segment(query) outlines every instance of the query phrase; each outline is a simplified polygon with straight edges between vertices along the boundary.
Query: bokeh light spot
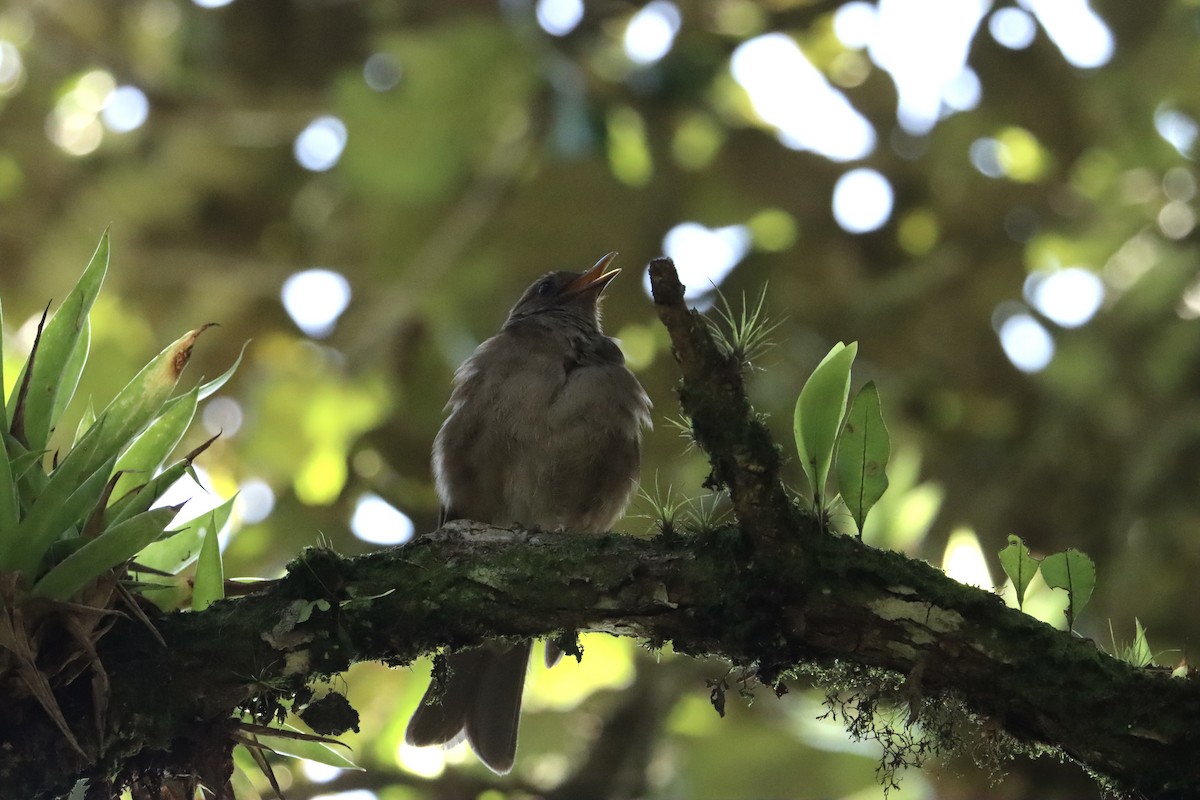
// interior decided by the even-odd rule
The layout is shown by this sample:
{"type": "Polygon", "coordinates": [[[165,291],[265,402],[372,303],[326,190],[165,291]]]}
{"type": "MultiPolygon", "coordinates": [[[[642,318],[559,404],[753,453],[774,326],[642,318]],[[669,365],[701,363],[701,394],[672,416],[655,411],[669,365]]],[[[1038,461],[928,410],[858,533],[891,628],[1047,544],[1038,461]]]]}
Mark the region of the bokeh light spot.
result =
{"type": "Polygon", "coordinates": [[[79,78],[75,86],[68,94],[67,102],[72,103],[82,110],[95,114],[99,113],[104,107],[112,93],[117,88],[115,80],[111,73],[104,70],[93,70],[86,73],[79,78]]]}
{"type": "Polygon", "coordinates": [[[905,215],[901,220],[898,226],[897,233],[898,240],[902,249],[911,255],[916,256],[926,255],[935,247],[939,239],[940,229],[937,217],[934,212],[928,209],[917,209],[905,215]]]}
{"type": "Polygon", "coordinates": [[[396,59],[388,53],[376,52],[369,56],[364,63],[363,72],[364,81],[371,90],[378,92],[386,92],[396,87],[399,83],[402,76],[402,68],[396,59]]]}
{"type": "Polygon", "coordinates": [[[101,118],[108,129],[116,133],[125,133],[136,129],[145,123],[149,113],[149,101],[144,92],[137,87],[129,85],[115,87],[110,93],[101,112],[101,118]]]}
{"type": "Polygon", "coordinates": [[[990,3],[983,0],[879,0],[877,32],[870,43],[869,52],[874,62],[890,73],[895,83],[898,97],[897,118],[902,127],[912,135],[925,135],[946,112],[946,95],[951,84],[961,79],[971,42],[990,3]]]}
{"type": "Polygon", "coordinates": [[[1004,7],[995,11],[989,18],[989,31],[995,40],[1004,47],[1015,50],[1025,49],[1032,44],[1036,36],[1037,25],[1032,16],[1022,9],[1011,7],[1004,7]]]}
{"type": "Polygon", "coordinates": [[[1100,277],[1090,270],[1079,267],[1070,267],[1047,273],[1040,271],[1032,273],[1026,281],[1024,292],[1027,301],[1044,316],[1064,328],[1074,328],[1082,326],[1092,319],[1104,302],[1105,289],[1100,277]]]}
{"type": "Polygon", "coordinates": [[[226,6],[233,2],[233,0],[191,0],[198,7],[211,9],[226,6]]]}
{"type": "Polygon", "coordinates": [[[777,208],[768,208],[759,211],[750,218],[747,223],[755,247],[762,251],[773,252],[785,251],[794,245],[798,236],[796,220],[789,212],[777,208]]]}
{"type": "Polygon", "coordinates": [[[429,779],[437,778],[445,771],[448,753],[447,749],[439,746],[421,747],[414,747],[402,741],[397,747],[396,756],[398,762],[405,770],[418,776],[429,779]]]}
{"type": "MultiPolygon", "coordinates": [[[[696,222],[686,222],[673,227],[665,236],[663,242],[663,252],[674,261],[682,283],[686,286],[685,299],[695,299],[706,295],[721,283],[750,250],[751,236],[746,226],[735,225],[714,229],[709,228],[696,222]]],[[[643,288],[650,294],[649,276],[643,275],[643,288]]]]}
{"type": "Polygon", "coordinates": [[[631,17],[625,31],[624,42],[625,53],[630,60],[639,65],[647,65],[658,61],[670,51],[681,25],[681,15],[677,6],[667,0],[653,0],[631,17]]]}
{"type": "Polygon", "coordinates": [[[1192,208],[1186,203],[1179,201],[1170,201],[1160,209],[1157,219],[1159,230],[1168,238],[1178,240],[1188,236],[1196,226],[1196,215],[1192,208]]]}
{"type": "Polygon", "coordinates": [[[150,0],[142,6],[139,18],[139,22],[144,32],[155,38],[165,38],[173,34],[177,31],[182,20],[182,14],[178,5],[172,0],[150,0]]]}
{"type": "Polygon", "coordinates": [[[305,759],[301,759],[299,762],[301,769],[306,777],[313,783],[328,783],[340,775],[344,770],[336,767],[305,759]]]}
{"type": "Polygon", "coordinates": [[[1165,105],[1159,105],[1154,114],[1154,124],[1159,135],[1174,147],[1181,155],[1190,158],[1192,154],[1192,149],[1200,129],[1195,119],[1183,112],[1165,105]]]}
{"type": "Polygon", "coordinates": [[[677,163],[686,169],[699,170],[708,166],[717,153],[724,139],[724,128],[705,114],[690,114],[681,121],[675,131],[671,144],[672,155],[677,163]]]}
{"type": "Polygon", "coordinates": [[[999,325],[999,337],[1004,352],[1014,366],[1026,373],[1035,373],[1045,368],[1053,358],[1055,347],[1053,339],[1044,326],[1028,313],[1017,313],[1009,316],[999,325]]]}
{"type": "Polygon", "coordinates": [[[849,171],[839,178],[834,188],[832,202],[834,216],[840,226],[849,233],[866,233],[882,227],[890,217],[893,206],[893,191],[891,185],[881,173],[871,169],[860,168],[849,171]]]}
{"type": "Polygon", "coordinates": [[[1163,192],[1171,200],[1187,203],[1196,196],[1197,187],[1195,176],[1188,168],[1176,166],[1168,170],[1163,179],[1163,192]]]}
{"type": "Polygon", "coordinates": [[[655,329],[645,325],[631,324],[623,327],[617,332],[616,337],[630,369],[637,371],[647,368],[654,360],[657,350],[657,346],[655,338],[655,329]]]}
{"type": "Polygon", "coordinates": [[[784,34],[770,33],[744,42],[735,49],[730,62],[730,70],[737,83],[747,92],[755,113],[766,124],[776,129],[780,142],[791,149],[814,151],[834,161],[848,161],[863,158],[875,148],[876,134],[871,125],[805,56],[794,40],[784,34]]]}
{"type": "Polygon", "coordinates": [[[967,111],[977,107],[982,97],[982,86],[977,74],[968,67],[964,67],[958,74],[947,81],[943,88],[942,99],[945,106],[955,111],[967,111]]]}
{"type": "Polygon", "coordinates": [[[20,52],[14,44],[6,40],[0,40],[0,97],[14,93],[22,85],[24,74],[24,67],[20,52]]]}
{"type": "Polygon", "coordinates": [[[47,133],[50,139],[65,152],[73,156],[85,156],[95,151],[99,146],[103,137],[103,127],[95,116],[86,112],[64,113],[57,108],[47,121],[47,133]]]}
{"type": "Polygon", "coordinates": [[[974,140],[969,147],[968,154],[971,164],[983,175],[993,178],[1000,178],[1004,176],[1004,170],[1000,154],[1001,145],[995,138],[985,137],[974,140]]]}
{"type": "Polygon", "coordinates": [[[1102,66],[1112,58],[1115,45],[1111,32],[1100,17],[1089,7],[1087,0],[1019,0],[1021,5],[1033,13],[1069,64],[1081,68],[1094,68],[1102,66]]]}
{"type": "Polygon", "coordinates": [[[538,0],[536,7],[536,16],[539,26],[548,33],[555,36],[565,36],[575,29],[582,20],[585,12],[584,3],[580,0],[538,0]]]}
{"type": "Polygon", "coordinates": [[[867,47],[874,36],[878,17],[877,9],[873,4],[859,0],[853,0],[838,7],[833,16],[833,32],[845,47],[853,49],[861,49],[867,47]]]}
{"type": "Polygon", "coordinates": [[[288,277],[282,286],[281,299],[286,311],[300,329],[310,336],[320,338],[331,333],[337,320],[347,307],[351,298],[351,289],[348,281],[339,273],[325,268],[315,268],[296,273],[288,277]]]}
{"type": "Polygon", "coordinates": [[[377,495],[369,493],[358,497],[350,523],[351,530],[357,538],[370,543],[384,545],[399,544],[410,540],[415,530],[413,521],[405,514],[377,495]]]}
{"type": "Polygon", "coordinates": [[[961,527],[952,531],[948,540],[943,559],[943,569],[947,576],[963,584],[990,590],[993,586],[989,569],[977,536],[971,528],[961,527]]]}
{"type": "Polygon", "coordinates": [[[1033,134],[1024,128],[1010,126],[997,133],[998,150],[996,154],[1003,173],[1010,179],[1021,182],[1033,182],[1039,180],[1046,171],[1049,157],[1033,134]]]}
{"type": "Polygon", "coordinates": [[[346,483],[348,471],[344,452],[333,447],[326,446],[315,450],[298,466],[293,477],[293,489],[298,500],[305,505],[319,506],[332,504],[338,497],[346,483]]]}
{"type": "Polygon", "coordinates": [[[333,167],[339,160],[347,142],[347,130],[345,124],[336,116],[322,116],[314,120],[296,137],[294,145],[294,156],[301,166],[311,171],[325,171],[333,167]]]}
{"type": "Polygon", "coordinates": [[[275,502],[275,494],[268,483],[258,478],[251,478],[242,482],[239,486],[239,496],[241,519],[244,524],[254,524],[262,521],[269,517],[274,508],[275,502]]]}
{"type": "Polygon", "coordinates": [[[211,400],[206,404],[202,413],[202,423],[207,431],[213,435],[220,434],[224,437],[233,437],[239,430],[243,421],[243,412],[240,404],[235,400],[229,397],[218,397],[211,400]]]}
{"type": "Polygon", "coordinates": [[[645,126],[641,115],[633,108],[625,106],[613,110],[608,117],[608,130],[607,153],[611,170],[617,179],[630,186],[642,186],[648,183],[653,173],[653,162],[647,140],[645,126]]]}

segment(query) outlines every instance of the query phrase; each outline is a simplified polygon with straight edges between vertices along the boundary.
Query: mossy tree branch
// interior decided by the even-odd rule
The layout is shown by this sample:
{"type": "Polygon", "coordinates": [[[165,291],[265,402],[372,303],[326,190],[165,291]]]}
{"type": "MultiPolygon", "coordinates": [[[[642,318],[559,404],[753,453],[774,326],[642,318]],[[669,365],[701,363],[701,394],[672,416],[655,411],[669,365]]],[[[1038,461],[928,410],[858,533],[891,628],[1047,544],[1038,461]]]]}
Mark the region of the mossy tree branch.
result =
{"type": "Polygon", "coordinates": [[[714,462],[714,480],[731,489],[738,524],[690,536],[643,539],[614,535],[583,537],[499,528],[460,520],[403,547],[352,558],[310,549],[291,564],[287,577],[250,596],[217,603],[203,613],[169,615],[155,620],[165,647],[140,623],[121,619],[98,645],[111,688],[104,738],[98,737],[89,691],[78,681],[59,699],[94,760],[82,764],[32,700],[12,697],[0,729],[0,783],[16,797],[59,797],[78,775],[91,775],[98,787],[108,778],[192,772],[218,777],[227,769],[231,713],[238,707],[268,711],[309,684],[365,659],[400,665],[443,647],[461,647],[499,636],[518,639],[598,630],[664,644],[685,655],[722,657],[772,686],[797,670],[856,664],[860,681],[898,696],[919,719],[949,697],[1023,742],[1057,751],[1132,791],[1155,797],[1199,796],[1200,682],[1133,667],[1101,653],[1094,645],[1008,608],[993,594],[960,585],[927,564],[823,532],[811,518],[793,509],[777,479],[778,454],[751,410],[734,365],[719,364],[720,352],[686,307],[669,262],[659,260],[652,269],[656,300],[684,370],[683,402],[714,462]]]}

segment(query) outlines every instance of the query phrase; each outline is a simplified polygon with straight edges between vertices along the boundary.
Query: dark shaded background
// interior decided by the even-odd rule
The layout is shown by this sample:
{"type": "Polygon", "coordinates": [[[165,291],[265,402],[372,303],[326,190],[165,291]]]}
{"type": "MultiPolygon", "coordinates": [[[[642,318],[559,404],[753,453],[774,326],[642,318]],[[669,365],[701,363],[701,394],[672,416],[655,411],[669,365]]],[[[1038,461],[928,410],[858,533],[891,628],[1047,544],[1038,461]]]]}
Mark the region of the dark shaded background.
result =
{"type": "MultiPolygon", "coordinates": [[[[675,225],[746,226],[750,247],[720,287],[733,304],[768,287],[765,306],[780,324],[752,387],[788,453],[792,404],[806,375],[834,341],[860,341],[856,381],[878,380],[897,449],[889,493],[873,518],[867,540],[941,563],[953,530],[969,559],[977,541],[997,582],[996,551],[1016,532],[1040,555],[1075,546],[1096,559],[1100,581],[1077,629],[1112,650],[1141,620],[1162,663],[1175,663],[1196,639],[1200,344],[1192,156],[1200,98],[1200,12],[1188,2],[1095,3],[1116,44],[1110,61],[1092,69],[1072,65],[1040,26],[1027,49],[1001,47],[983,20],[967,56],[981,90],[979,102],[919,135],[898,127],[894,79],[833,32],[838,2],[687,0],[676,5],[682,25],[663,59],[638,67],[622,46],[636,3],[596,1],[566,36],[547,34],[527,2],[402,3],[385,0],[241,0],[211,10],[175,0],[16,0],[0,10],[0,281],[10,359],[30,344],[33,314],[67,291],[106,225],[112,228],[114,262],[93,318],[92,358],[74,412],[90,394],[101,404],[163,344],[192,326],[219,320],[198,346],[192,378],[220,373],[249,339],[245,364],[184,448],[222,427],[227,433],[201,462],[217,496],[255,485],[246,496],[274,498],[270,515],[236,529],[226,551],[228,574],[272,576],[301,548],[325,539],[344,552],[368,549],[348,525],[364,497],[379,496],[425,532],[437,521],[427,457],[454,366],[499,324],[522,287],[547,268],[583,268],[611,249],[628,271],[609,289],[606,318],[657,405],[642,481],[653,492],[699,497],[706,466],[670,426],[676,372],[638,275],[675,225]],[[787,33],[876,130],[877,144],[867,157],[849,164],[783,146],[730,74],[730,56],[741,43],[772,31],[787,33]],[[1026,306],[1026,278],[1076,265],[1100,276],[1105,302],[1087,325],[1065,329],[1026,306]],[[353,294],[329,335],[306,337],[280,304],[285,279],[314,266],[340,272],[353,294]],[[836,180],[860,165],[882,172],[894,189],[894,208],[882,228],[858,235],[839,228],[829,205],[836,180]],[[1047,368],[1027,375],[1006,358],[996,327],[1012,314],[1032,314],[1057,347],[1047,368]],[[345,150],[325,172],[299,166],[292,149],[300,132],[324,114],[345,124],[345,150]],[[103,109],[114,86],[137,86],[149,101],[148,119],[128,133],[107,128],[103,109]]],[[[635,643],[591,637],[583,665],[535,672],[516,776],[496,782],[459,750],[440,779],[441,755],[396,750],[403,724],[425,682],[425,671],[358,666],[341,685],[365,716],[354,758],[371,769],[314,789],[296,762],[279,766],[290,797],[364,786],[387,798],[517,796],[567,780],[602,743],[616,752],[591,779],[649,797],[877,797],[875,745],[850,744],[838,725],[816,722],[821,695],[798,690],[778,701],[761,689],[753,707],[732,695],[724,721],[710,709],[705,684],[726,669],[645,654],[635,643]]],[[[893,797],[1083,797],[1098,791],[1072,767],[1018,761],[997,781],[957,758],[935,774],[911,772],[893,797]]],[[[936,13],[904,45],[916,53],[945,45],[936,13]]],[[[1044,590],[1032,610],[1061,626],[1060,603],[1044,590]]],[[[642,534],[650,523],[631,515],[623,529],[642,534]]],[[[805,490],[793,461],[789,480],[805,490]]]]}

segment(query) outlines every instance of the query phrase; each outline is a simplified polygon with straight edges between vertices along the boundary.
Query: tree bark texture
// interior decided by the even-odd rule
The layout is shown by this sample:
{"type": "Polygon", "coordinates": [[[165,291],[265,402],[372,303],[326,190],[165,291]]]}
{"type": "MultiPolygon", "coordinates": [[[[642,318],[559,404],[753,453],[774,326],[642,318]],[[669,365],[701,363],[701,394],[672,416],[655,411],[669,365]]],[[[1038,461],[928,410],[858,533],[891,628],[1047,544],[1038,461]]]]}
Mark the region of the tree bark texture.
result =
{"type": "Polygon", "coordinates": [[[399,666],[444,647],[466,646],[497,637],[520,639],[598,631],[640,638],[693,656],[719,656],[772,687],[800,670],[831,681],[843,681],[849,664],[859,690],[892,694],[928,727],[938,702],[947,698],[1032,752],[1047,750],[1067,756],[1121,789],[1151,797],[1200,797],[1200,681],[1133,667],[1103,653],[1094,644],[1008,608],[995,594],[961,585],[928,564],[824,532],[815,518],[793,506],[778,479],[779,452],[747,401],[737,363],[714,343],[704,323],[683,305],[681,286],[668,259],[650,264],[656,303],[683,369],[682,404],[713,463],[712,484],[729,489],[737,522],[690,535],[671,531],[650,539],[616,535],[582,536],[499,528],[460,520],[404,546],[353,558],[314,548],[295,559],[285,578],[252,595],[217,603],[205,612],[170,614],[154,620],[165,646],[140,622],[120,619],[97,647],[111,687],[104,720],[98,723],[87,680],[75,681],[58,699],[89,757],[72,753],[44,713],[29,699],[14,699],[0,725],[0,781],[5,797],[58,797],[81,775],[102,779],[180,771],[199,760],[218,775],[236,728],[230,717],[238,707],[267,712],[315,679],[340,673],[355,661],[376,660],[399,666]]]}

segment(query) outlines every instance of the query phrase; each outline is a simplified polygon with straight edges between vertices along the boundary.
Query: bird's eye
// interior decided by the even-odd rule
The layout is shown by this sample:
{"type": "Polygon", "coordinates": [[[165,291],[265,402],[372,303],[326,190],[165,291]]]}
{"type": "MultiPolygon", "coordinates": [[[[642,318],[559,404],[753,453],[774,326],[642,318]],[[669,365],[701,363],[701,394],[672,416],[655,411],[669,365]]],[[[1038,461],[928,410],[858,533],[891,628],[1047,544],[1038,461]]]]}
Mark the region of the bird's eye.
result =
{"type": "Polygon", "coordinates": [[[537,284],[536,290],[537,296],[546,297],[553,293],[554,285],[552,280],[548,279],[545,279],[537,284]]]}

